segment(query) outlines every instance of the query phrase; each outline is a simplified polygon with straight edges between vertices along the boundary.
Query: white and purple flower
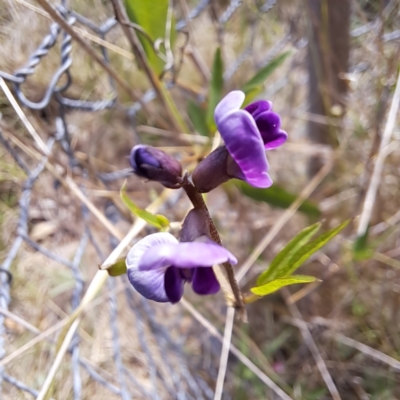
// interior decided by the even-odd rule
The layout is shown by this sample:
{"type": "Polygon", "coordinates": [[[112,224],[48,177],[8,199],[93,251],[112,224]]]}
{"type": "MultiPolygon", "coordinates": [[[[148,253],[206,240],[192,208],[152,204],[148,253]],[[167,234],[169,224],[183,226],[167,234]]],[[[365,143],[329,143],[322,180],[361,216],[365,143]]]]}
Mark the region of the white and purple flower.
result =
{"type": "Polygon", "coordinates": [[[212,266],[226,262],[236,264],[237,260],[229,251],[203,236],[192,242],[180,242],[171,234],[164,232],[149,235],[142,239],[132,247],[128,254],[126,261],[128,278],[130,282],[139,293],[150,300],[175,303],[182,298],[185,282],[190,282],[195,293],[202,295],[214,294],[219,291],[220,286],[214,274],[212,266]]]}
{"type": "Polygon", "coordinates": [[[231,92],[220,101],[215,110],[215,120],[219,131],[225,143],[223,147],[217,149],[206,158],[198,165],[193,173],[193,182],[200,192],[208,192],[230,178],[237,178],[243,180],[256,187],[265,188],[273,184],[268,172],[269,167],[265,151],[277,148],[287,140],[287,133],[280,129],[281,123],[279,115],[272,111],[272,103],[264,100],[253,102],[243,109],[240,109],[245,99],[245,94],[239,90],[231,92]]]}

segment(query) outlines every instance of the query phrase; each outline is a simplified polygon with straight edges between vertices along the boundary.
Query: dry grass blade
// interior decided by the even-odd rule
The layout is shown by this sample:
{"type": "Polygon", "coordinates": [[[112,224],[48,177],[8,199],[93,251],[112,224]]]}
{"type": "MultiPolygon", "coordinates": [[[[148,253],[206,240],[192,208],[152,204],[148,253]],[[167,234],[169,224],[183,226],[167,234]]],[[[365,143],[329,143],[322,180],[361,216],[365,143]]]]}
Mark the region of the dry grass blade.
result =
{"type": "Polygon", "coordinates": [[[233,307],[228,307],[227,309],[225,325],[224,334],[221,353],[218,373],[216,387],[215,391],[214,400],[219,400],[222,398],[225,376],[226,374],[229,351],[231,343],[232,332],[234,320],[235,310],[233,307]]]}
{"type": "Polygon", "coordinates": [[[0,313],[16,322],[17,323],[22,326],[26,329],[36,334],[41,334],[41,331],[17,315],[16,315],[8,310],[3,308],[0,308],[0,313]]]}
{"type": "Polygon", "coordinates": [[[25,344],[9,355],[1,360],[0,361],[0,367],[4,366],[19,356],[32,347],[63,327],[68,324],[68,318],[65,318],[47,330],[41,333],[30,341],[25,344]]]}
{"type": "Polygon", "coordinates": [[[0,77],[0,86],[12,106],[28,131],[30,133],[41,152],[45,155],[49,155],[50,154],[49,150],[44,142],[30,122],[16,100],[6,84],[2,77],[0,77]]]}
{"type": "MultiPolygon", "coordinates": [[[[99,292],[105,283],[108,277],[108,272],[100,269],[93,278],[81,302],[72,315],[68,318],[68,330],[65,335],[58,352],[39,394],[38,399],[44,399],[50,388],[57,372],[60,366],[77,329],[82,315],[86,307],[95,297],[99,292]]],[[[124,250],[146,225],[145,220],[137,219],[128,233],[103,263],[103,265],[108,265],[114,263],[120,256],[124,250]]],[[[171,191],[166,189],[161,196],[150,205],[146,210],[153,212],[157,210],[171,191]]]]}
{"type": "Polygon", "coordinates": [[[399,73],[395,90],[389,112],[388,117],[381,141],[375,165],[369,185],[365,199],[364,204],[357,231],[358,238],[359,237],[363,236],[367,230],[370,220],[375,201],[378,188],[380,184],[384,162],[387,155],[386,150],[392,136],[395,125],[397,113],[400,105],[400,71],[399,73]]]}
{"type": "Polygon", "coordinates": [[[318,348],[307,325],[303,320],[299,310],[296,305],[288,301],[290,294],[286,287],[282,289],[283,296],[289,309],[295,319],[303,322],[299,327],[304,340],[311,353],[331,395],[334,400],[341,400],[339,393],[322,357],[318,348]]]}
{"type": "Polygon", "coordinates": [[[338,333],[327,331],[327,336],[331,337],[336,341],[353,348],[361,352],[367,356],[378,361],[388,365],[392,368],[398,372],[400,372],[400,361],[397,360],[381,352],[355,340],[338,333]]]}
{"type": "MultiPolygon", "coordinates": [[[[283,400],[292,400],[292,398],[288,395],[277,385],[247,357],[238,349],[231,343],[230,346],[230,351],[251,371],[278,396],[283,400]]],[[[224,338],[216,328],[187,301],[183,298],[180,303],[187,310],[193,315],[195,319],[199,322],[214,336],[222,343],[223,343],[224,338]]]]}
{"type": "MultiPolygon", "coordinates": [[[[73,180],[69,177],[64,178],[59,174],[54,166],[49,162],[47,162],[45,168],[50,172],[75,196],[83,203],[102,224],[112,235],[120,240],[124,237],[105,217],[100,211],[85,195],[79,188],[73,180]]],[[[12,134],[7,136],[19,147],[28,154],[33,157],[40,161],[41,155],[35,150],[30,148],[23,143],[16,137],[12,134]]],[[[3,125],[5,129],[9,130],[8,127],[3,125]]]]}
{"type": "Polygon", "coordinates": [[[67,185],[73,194],[86,206],[107,229],[112,235],[120,240],[122,240],[124,236],[114,227],[100,211],[84,194],[70,177],[66,177],[65,181],[67,185]]]}

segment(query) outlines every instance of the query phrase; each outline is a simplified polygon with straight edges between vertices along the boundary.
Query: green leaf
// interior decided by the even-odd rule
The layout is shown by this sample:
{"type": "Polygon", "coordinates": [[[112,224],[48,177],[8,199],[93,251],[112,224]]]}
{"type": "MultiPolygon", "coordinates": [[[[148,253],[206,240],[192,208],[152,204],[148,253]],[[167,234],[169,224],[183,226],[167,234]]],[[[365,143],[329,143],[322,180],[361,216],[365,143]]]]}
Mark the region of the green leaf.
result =
{"type": "MultiPolygon", "coordinates": [[[[286,209],[297,199],[298,195],[288,192],[283,188],[275,184],[269,188],[265,189],[255,188],[242,181],[235,181],[235,184],[243,194],[257,201],[264,202],[276,207],[286,209]]],[[[300,206],[298,210],[312,218],[320,217],[321,213],[317,205],[309,200],[305,200],[300,206]]]]}
{"type": "Polygon", "coordinates": [[[314,234],[320,229],[321,225],[320,223],[316,223],[304,229],[289,242],[275,257],[270,264],[268,269],[261,273],[257,280],[257,285],[259,286],[265,284],[273,279],[278,278],[285,275],[281,272],[287,270],[287,265],[292,258],[295,253],[305,245],[306,245],[314,234]]]}
{"type": "Polygon", "coordinates": [[[263,285],[254,287],[250,289],[252,293],[258,296],[264,296],[268,295],[277,291],[283,287],[295,284],[304,283],[308,283],[316,281],[317,279],[316,277],[300,275],[293,275],[293,276],[275,279],[263,285]]]}
{"type": "Polygon", "coordinates": [[[127,270],[125,259],[126,258],[123,258],[119,259],[114,263],[108,266],[108,265],[102,268],[106,269],[109,275],[110,276],[114,277],[126,274],[127,270]]]}
{"type": "Polygon", "coordinates": [[[187,107],[188,114],[192,123],[198,133],[204,136],[209,136],[210,131],[209,130],[207,126],[206,119],[206,112],[197,104],[193,101],[189,99],[188,105],[188,109],[187,107]]]}
{"type": "Polygon", "coordinates": [[[214,111],[216,106],[221,98],[223,86],[223,64],[220,47],[219,49],[218,47],[215,53],[210,84],[209,90],[209,94],[207,114],[207,125],[211,131],[215,129],[214,115],[214,111]]]}
{"type": "Polygon", "coordinates": [[[120,191],[121,199],[133,214],[141,218],[150,224],[161,230],[166,230],[169,226],[169,220],[165,216],[158,214],[153,214],[146,210],[140,208],[130,199],[126,193],[126,181],[120,191]]]}
{"type": "Polygon", "coordinates": [[[349,219],[338,226],[326,232],[313,241],[307,244],[301,248],[293,255],[291,259],[288,263],[284,271],[281,271],[282,275],[280,276],[288,276],[298,269],[309,257],[320,249],[324,246],[347,226],[350,221],[349,219]]]}
{"type": "Polygon", "coordinates": [[[369,245],[368,240],[369,227],[368,227],[365,233],[361,236],[356,239],[353,246],[353,254],[354,260],[359,261],[369,259],[373,256],[374,252],[374,249],[369,245]]]}
{"type": "MultiPolygon", "coordinates": [[[[164,39],[166,35],[166,28],[169,0],[158,0],[154,1],[146,0],[125,0],[125,3],[128,16],[131,21],[141,26],[145,32],[149,35],[153,42],[159,38],[164,39]]],[[[149,63],[158,75],[162,72],[165,63],[155,52],[149,40],[143,35],[139,33],[138,37],[141,42],[148,59],[149,63]]],[[[175,33],[174,24],[172,20],[171,37],[171,48],[175,33]]]]}
{"type": "Polygon", "coordinates": [[[370,259],[373,257],[378,247],[388,239],[399,227],[395,225],[387,228],[382,234],[377,237],[373,239],[369,237],[369,226],[364,234],[356,239],[353,245],[353,256],[354,260],[359,261],[370,259]]]}
{"type": "Polygon", "coordinates": [[[244,102],[242,106],[242,108],[246,107],[248,105],[257,99],[255,98],[260,95],[263,91],[263,90],[262,86],[261,86],[249,90],[246,94],[244,102]]]}
{"type": "Polygon", "coordinates": [[[248,81],[243,85],[243,90],[246,94],[262,85],[267,78],[281,65],[290,54],[290,52],[285,52],[271,60],[267,65],[262,68],[248,81]]]}

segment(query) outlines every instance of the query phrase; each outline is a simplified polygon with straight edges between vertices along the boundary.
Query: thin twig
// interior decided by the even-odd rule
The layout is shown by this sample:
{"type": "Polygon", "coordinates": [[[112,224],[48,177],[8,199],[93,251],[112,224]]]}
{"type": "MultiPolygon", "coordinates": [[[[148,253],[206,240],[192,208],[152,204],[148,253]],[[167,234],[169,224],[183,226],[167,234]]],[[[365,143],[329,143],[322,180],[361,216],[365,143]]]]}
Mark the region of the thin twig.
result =
{"type": "Polygon", "coordinates": [[[371,358],[388,365],[392,368],[398,372],[400,372],[400,361],[397,360],[381,352],[366,345],[339,333],[332,332],[330,331],[326,331],[326,335],[332,338],[336,341],[350,347],[356,349],[371,358]]]}
{"type": "MultiPolygon", "coordinates": [[[[306,323],[303,324],[299,325],[300,330],[304,340],[311,353],[331,395],[334,400],[342,400],[337,389],[323,359],[308,327],[306,323]]],[[[283,296],[286,302],[286,304],[294,318],[300,321],[304,320],[300,312],[295,304],[288,301],[290,293],[287,288],[283,288],[282,291],[283,296]]]]}
{"type": "Polygon", "coordinates": [[[0,75],[0,86],[12,106],[28,131],[34,140],[41,152],[45,155],[49,155],[49,150],[43,140],[36,131],[35,129],[28,119],[11,92],[2,77],[0,75]]]}
{"type": "Polygon", "coordinates": [[[386,125],[384,130],[374,168],[370,182],[365,199],[363,209],[361,214],[357,232],[358,237],[362,237],[366,232],[371,218],[372,212],[375,202],[377,191],[381,180],[381,176],[383,171],[383,167],[386,156],[386,148],[390,141],[394,128],[396,120],[396,116],[400,105],[400,71],[399,73],[395,90],[390,108],[386,125]]]}
{"type": "MultiPolygon", "coordinates": [[[[230,351],[252,372],[282,399],[285,400],[291,400],[293,399],[289,396],[277,385],[247,357],[238,349],[231,343],[230,346],[230,351]]],[[[200,313],[187,301],[183,298],[179,303],[192,314],[196,320],[202,324],[206,329],[222,343],[223,343],[223,337],[219,331],[200,313]]]]}
{"type": "Polygon", "coordinates": [[[214,400],[219,400],[222,398],[224,383],[227,367],[230,346],[231,344],[232,331],[233,327],[235,310],[234,308],[228,307],[227,309],[223,341],[218,373],[216,387],[215,391],[214,400]]]}

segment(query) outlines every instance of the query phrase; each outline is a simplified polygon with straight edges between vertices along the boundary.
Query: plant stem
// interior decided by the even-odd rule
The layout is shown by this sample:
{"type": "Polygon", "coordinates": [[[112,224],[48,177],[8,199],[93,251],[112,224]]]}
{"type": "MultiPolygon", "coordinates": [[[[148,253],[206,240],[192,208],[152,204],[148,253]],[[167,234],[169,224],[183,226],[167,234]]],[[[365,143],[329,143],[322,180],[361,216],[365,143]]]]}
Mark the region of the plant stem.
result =
{"type": "MultiPolygon", "coordinates": [[[[222,246],[222,242],[216,227],[211,217],[207,207],[202,196],[188,179],[186,174],[183,179],[182,186],[189,198],[195,208],[201,209],[205,212],[208,219],[209,224],[210,228],[210,234],[213,241],[222,246]]],[[[226,262],[222,264],[224,268],[235,299],[235,308],[242,309],[244,308],[243,296],[242,295],[239,286],[235,277],[234,269],[230,263],[226,262]]]]}

